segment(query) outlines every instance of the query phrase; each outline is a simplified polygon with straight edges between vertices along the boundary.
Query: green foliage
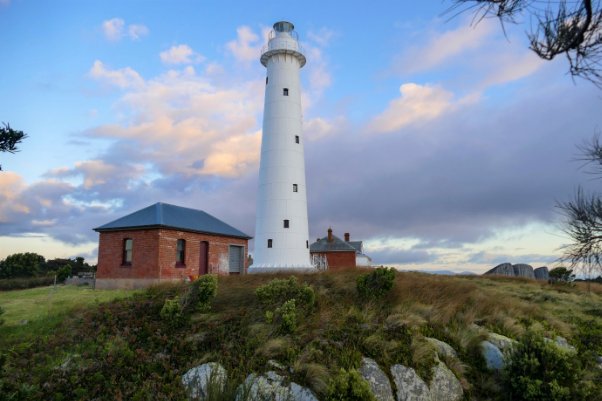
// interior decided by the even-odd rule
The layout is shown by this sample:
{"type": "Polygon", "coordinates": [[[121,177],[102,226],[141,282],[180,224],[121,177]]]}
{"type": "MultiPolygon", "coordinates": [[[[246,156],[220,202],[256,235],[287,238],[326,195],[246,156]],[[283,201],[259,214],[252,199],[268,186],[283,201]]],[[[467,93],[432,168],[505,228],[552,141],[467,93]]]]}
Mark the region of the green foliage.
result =
{"type": "Polygon", "coordinates": [[[3,261],[0,261],[0,278],[6,278],[29,277],[38,275],[42,273],[45,260],[44,257],[35,253],[18,253],[7,256],[3,261]]]}
{"type": "MultiPolygon", "coordinates": [[[[0,326],[4,324],[4,319],[2,317],[3,313],[4,315],[4,310],[1,306],[0,309],[0,326]]],[[[0,367],[1,369],[1,364],[0,367]]]]}
{"type": "Polygon", "coordinates": [[[57,278],[57,281],[62,283],[63,282],[70,276],[72,272],[72,267],[68,264],[59,269],[56,274],[57,278]]]}
{"type": "Polygon", "coordinates": [[[275,315],[275,319],[280,322],[280,330],[284,333],[293,333],[297,326],[297,316],[296,303],[295,299],[290,299],[284,303],[281,307],[276,309],[275,315]]]}
{"type": "Polygon", "coordinates": [[[160,317],[166,321],[170,324],[175,326],[179,325],[182,321],[183,317],[183,310],[178,295],[174,298],[170,299],[166,299],[160,311],[160,317]]]}
{"type": "MultiPolygon", "coordinates": [[[[9,123],[3,123],[4,127],[0,127],[0,152],[5,152],[14,153],[18,151],[17,145],[24,139],[28,136],[22,131],[16,130],[10,127],[9,123]]],[[[0,172],[2,169],[0,165],[0,172]]]]}
{"type": "Polygon", "coordinates": [[[549,272],[549,278],[550,282],[555,283],[567,283],[573,281],[575,277],[572,270],[565,267],[556,267],[549,272]]]}
{"type": "Polygon", "coordinates": [[[218,284],[218,280],[216,275],[204,275],[191,283],[182,299],[182,306],[184,311],[193,311],[197,310],[206,311],[210,310],[210,304],[217,294],[218,284]]]}
{"type": "Polygon", "coordinates": [[[382,268],[377,268],[371,272],[363,275],[357,278],[356,287],[358,292],[361,297],[366,299],[371,298],[378,298],[383,296],[389,292],[393,287],[396,271],[392,268],[380,267],[382,268]]]}
{"type": "Polygon", "coordinates": [[[360,375],[356,370],[348,370],[341,369],[337,375],[333,378],[329,384],[325,401],[377,401],[371,390],[368,383],[360,375]]]}
{"type": "Polygon", "coordinates": [[[17,290],[46,286],[50,285],[54,283],[54,276],[39,276],[35,277],[29,277],[6,279],[0,279],[0,291],[17,290]]]}
{"type": "Polygon", "coordinates": [[[290,299],[295,299],[299,307],[309,311],[312,309],[315,303],[315,294],[312,288],[306,284],[299,284],[296,277],[292,276],[288,279],[275,279],[266,284],[261,286],[256,289],[255,293],[261,304],[265,307],[276,307],[280,306],[290,299]]]}
{"type": "Polygon", "coordinates": [[[583,388],[578,385],[581,375],[581,370],[578,359],[573,354],[559,348],[550,342],[546,342],[542,337],[529,331],[517,346],[516,346],[504,371],[505,384],[509,393],[510,399],[520,401],[566,401],[578,399],[586,399],[583,388]]]}

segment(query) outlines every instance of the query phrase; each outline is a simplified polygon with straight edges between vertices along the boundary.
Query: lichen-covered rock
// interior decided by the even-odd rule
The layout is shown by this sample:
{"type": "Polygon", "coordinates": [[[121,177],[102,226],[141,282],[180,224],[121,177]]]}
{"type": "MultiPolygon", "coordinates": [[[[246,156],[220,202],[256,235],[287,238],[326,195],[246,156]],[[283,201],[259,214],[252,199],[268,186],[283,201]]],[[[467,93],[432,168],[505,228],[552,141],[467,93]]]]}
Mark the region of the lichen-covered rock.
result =
{"type": "Polygon", "coordinates": [[[577,351],[575,347],[569,344],[567,340],[563,337],[559,336],[555,336],[557,337],[553,340],[552,340],[548,338],[544,338],[544,341],[554,343],[557,347],[563,351],[571,353],[577,353],[577,351]]]}
{"type": "Polygon", "coordinates": [[[284,377],[272,371],[270,371],[263,375],[250,374],[246,379],[243,385],[238,388],[236,401],[260,401],[264,400],[279,401],[319,401],[310,390],[295,383],[291,383],[287,385],[284,382],[284,377]]]}
{"type": "Polygon", "coordinates": [[[549,272],[548,267],[544,266],[534,269],[534,275],[537,280],[547,281],[549,278],[549,272]]]}
{"type": "Polygon", "coordinates": [[[442,341],[435,338],[425,337],[426,340],[435,347],[437,353],[440,358],[457,358],[457,352],[448,344],[442,341]]]}
{"type": "Polygon", "coordinates": [[[380,368],[376,362],[372,359],[364,357],[361,364],[359,371],[363,378],[368,382],[373,393],[378,401],[394,401],[393,394],[389,380],[385,373],[380,368]]]}
{"type": "Polygon", "coordinates": [[[515,344],[517,344],[517,341],[502,335],[495,333],[489,333],[487,340],[498,348],[503,353],[510,352],[515,344]]]}
{"type": "Polygon", "coordinates": [[[499,275],[510,276],[514,276],[514,271],[511,263],[502,263],[484,273],[484,275],[499,275]]]}
{"type": "Polygon", "coordinates": [[[187,391],[190,400],[202,399],[207,397],[207,391],[210,383],[214,384],[222,389],[225,386],[227,378],[227,371],[218,363],[211,362],[189,369],[182,377],[182,382],[187,391]]]}
{"type": "Polygon", "coordinates": [[[451,370],[450,371],[444,363],[440,362],[433,367],[433,376],[429,388],[431,395],[431,401],[459,401],[463,399],[463,390],[459,381],[451,370]]]}
{"type": "Polygon", "coordinates": [[[514,275],[517,277],[521,277],[533,279],[535,278],[534,273],[533,267],[527,264],[514,264],[513,267],[514,275]]]}
{"type": "Polygon", "coordinates": [[[535,278],[534,272],[532,266],[525,264],[517,264],[513,265],[509,263],[503,263],[484,273],[484,275],[500,275],[517,277],[521,277],[533,279],[535,278]]]}
{"type": "Polygon", "coordinates": [[[487,368],[491,370],[502,370],[505,365],[505,360],[504,355],[500,349],[495,345],[489,341],[482,341],[480,344],[481,353],[486,363],[487,368]]]}
{"type": "Polygon", "coordinates": [[[412,368],[397,364],[391,367],[391,375],[397,389],[397,401],[431,401],[431,396],[430,391],[427,385],[416,373],[412,368]]]}

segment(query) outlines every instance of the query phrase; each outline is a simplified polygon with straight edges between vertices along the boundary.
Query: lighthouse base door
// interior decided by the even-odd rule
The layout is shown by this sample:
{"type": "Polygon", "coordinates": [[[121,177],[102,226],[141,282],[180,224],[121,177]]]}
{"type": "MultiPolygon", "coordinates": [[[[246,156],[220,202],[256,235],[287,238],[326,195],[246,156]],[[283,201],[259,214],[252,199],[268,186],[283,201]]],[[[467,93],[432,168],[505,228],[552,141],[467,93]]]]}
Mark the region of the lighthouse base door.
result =
{"type": "Polygon", "coordinates": [[[244,269],[244,246],[239,246],[229,245],[229,274],[240,274],[244,269]]]}

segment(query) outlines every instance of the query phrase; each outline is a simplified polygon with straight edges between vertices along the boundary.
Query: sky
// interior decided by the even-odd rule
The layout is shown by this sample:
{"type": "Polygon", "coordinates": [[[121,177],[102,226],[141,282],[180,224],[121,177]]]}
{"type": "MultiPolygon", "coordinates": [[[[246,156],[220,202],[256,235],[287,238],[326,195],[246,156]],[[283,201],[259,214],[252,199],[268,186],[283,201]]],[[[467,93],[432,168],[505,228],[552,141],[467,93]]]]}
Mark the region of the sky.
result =
{"type": "Polygon", "coordinates": [[[160,201],[203,210],[253,236],[264,94],[265,69],[258,58],[273,23],[284,19],[294,23],[308,64],[301,70],[310,239],[323,237],[330,226],[338,237],[349,231],[353,240],[363,240],[365,251],[375,263],[405,269],[483,272],[503,262],[556,266],[568,239],[563,232],[563,216],[555,205],[572,198],[578,186],[595,192],[600,184],[578,161],[578,147],[602,128],[602,92],[587,81],[571,79],[565,59],[542,61],[529,51],[525,33],[530,21],[503,29],[495,18],[475,22],[471,14],[450,11],[451,1],[406,2],[244,1],[58,1],[0,0],[0,120],[28,134],[16,154],[0,153],[0,259],[17,252],[36,252],[48,258],[83,256],[90,262],[96,262],[98,235],[93,228],[160,201]]]}

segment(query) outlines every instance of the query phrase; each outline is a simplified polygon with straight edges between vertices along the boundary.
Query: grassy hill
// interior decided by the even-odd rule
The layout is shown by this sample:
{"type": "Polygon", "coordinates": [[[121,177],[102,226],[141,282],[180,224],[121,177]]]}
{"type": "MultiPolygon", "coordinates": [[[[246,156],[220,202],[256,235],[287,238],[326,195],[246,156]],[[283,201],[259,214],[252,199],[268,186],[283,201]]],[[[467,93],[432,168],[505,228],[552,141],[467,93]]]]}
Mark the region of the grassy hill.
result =
{"type": "Polygon", "coordinates": [[[100,399],[171,400],[186,399],[179,377],[191,367],[210,361],[218,362],[227,368],[232,389],[250,373],[269,371],[268,361],[273,360],[292,369],[285,372],[289,379],[310,388],[323,400],[340,369],[352,370],[358,367],[362,356],[373,357],[386,372],[391,365],[399,363],[412,367],[427,381],[436,354],[425,337],[433,337],[445,341],[458,351],[459,360],[445,362],[461,381],[467,399],[488,400],[508,400],[507,381],[502,375],[487,371],[478,346],[490,331],[520,340],[528,333],[553,338],[558,335],[566,338],[579,350],[575,361],[581,383],[578,387],[588,389],[590,396],[602,393],[602,372],[596,368],[594,358],[602,353],[602,285],[592,284],[590,293],[582,286],[560,286],[520,279],[473,276],[436,276],[418,273],[397,273],[391,290],[381,297],[361,297],[356,288],[356,281],[366,270],[353,271],[296,276],[299,285],[306,283],[314,291],[315,305],[307,307],[297,300],[290,315],[279,302],[263,302],[256,294],[256,288],[287,276],[257,275],[219,277],[217,296],[211,301],[211,309],[178,313],[169,318],[162,311],[167,300],[186,296],[188,284],[166,285],[124,296],[124,291],[105,292],[62,287],[57,291],[71,294],[48,310],[50,288],[0,293],[0,306],[6,310],[6,323],[0,327],[0,362],[3,366],[0,382],[0,399],[54,400],[69,399],[100,399]]]}

